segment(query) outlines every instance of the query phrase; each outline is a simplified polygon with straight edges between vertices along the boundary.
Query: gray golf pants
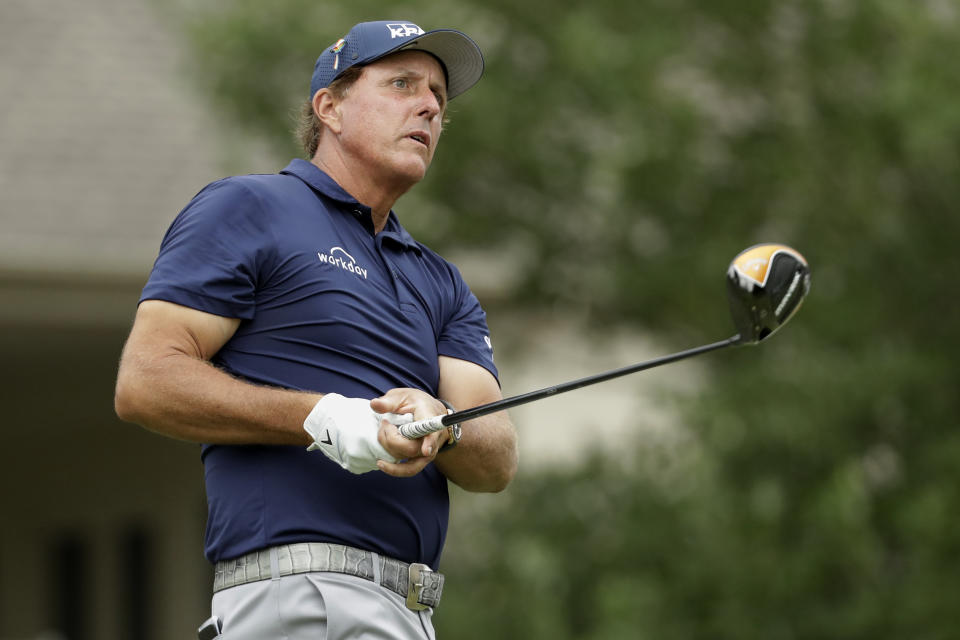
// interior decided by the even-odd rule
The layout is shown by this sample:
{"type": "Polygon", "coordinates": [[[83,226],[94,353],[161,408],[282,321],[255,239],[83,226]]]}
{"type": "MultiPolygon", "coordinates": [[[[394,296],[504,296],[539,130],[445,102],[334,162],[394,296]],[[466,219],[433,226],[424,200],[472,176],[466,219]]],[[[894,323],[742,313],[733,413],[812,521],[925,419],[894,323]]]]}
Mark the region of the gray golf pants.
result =
{"type": "Polygon", "coordinates": [[[214,593],[211,613],[222,620],[221,640],[292,640],[398,639],[436,640],[431,620],[432,608],[417,612],[407,608],[401,596],[375,583],[358,577],[336,573],[316,572],[291,575],[239,585],[214,593]]]}

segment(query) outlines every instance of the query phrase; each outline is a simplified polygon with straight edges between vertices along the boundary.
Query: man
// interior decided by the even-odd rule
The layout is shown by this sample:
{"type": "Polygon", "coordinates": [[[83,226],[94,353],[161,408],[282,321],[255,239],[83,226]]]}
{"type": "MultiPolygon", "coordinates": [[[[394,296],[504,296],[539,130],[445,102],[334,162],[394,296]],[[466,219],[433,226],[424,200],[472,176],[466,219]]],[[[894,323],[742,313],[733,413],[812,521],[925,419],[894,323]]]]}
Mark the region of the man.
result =
{"type": "Polygon", "coordinates": [[[279,174],[227,178],[205,187],[176,218],[165,236],[121,358],[115,400],[118,416],[170,437],[202,443],[209,512],[204,552],[215,565],[213,615],[200,637],[258,638],[434,637],[430,617],[444,586],[436,570],[448,524],[448,479],[469,491],[502,491],[517,469],[516,433],[505,412],[471,422],[461,431],[453,428],[409,441],[395,425],[501,399],[484,312],[456,269],[405,232],[392,208],[398,198],[424,177],[437,146],[447,102],[479,81],[484,61],[477,45],[461,32],[443,29],[426,32],[410,22],[363,22],[319,56],[312,77],[305,140],[311,161],[294,160],[279,174]]]}

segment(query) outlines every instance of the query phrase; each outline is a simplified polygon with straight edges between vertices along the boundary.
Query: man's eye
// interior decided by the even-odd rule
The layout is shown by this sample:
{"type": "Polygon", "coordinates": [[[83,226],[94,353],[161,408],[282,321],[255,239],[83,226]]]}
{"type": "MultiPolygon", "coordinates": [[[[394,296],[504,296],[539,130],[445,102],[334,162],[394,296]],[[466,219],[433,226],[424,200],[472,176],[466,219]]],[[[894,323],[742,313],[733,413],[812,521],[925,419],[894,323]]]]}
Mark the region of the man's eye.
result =
{"type": "Polygon", "coordinates": [[[393,84],[396,88],[403,89],[407,88],[408,84],[406,79],[400,78],[396,78],[398,79],[394,79],[393,84]]]}

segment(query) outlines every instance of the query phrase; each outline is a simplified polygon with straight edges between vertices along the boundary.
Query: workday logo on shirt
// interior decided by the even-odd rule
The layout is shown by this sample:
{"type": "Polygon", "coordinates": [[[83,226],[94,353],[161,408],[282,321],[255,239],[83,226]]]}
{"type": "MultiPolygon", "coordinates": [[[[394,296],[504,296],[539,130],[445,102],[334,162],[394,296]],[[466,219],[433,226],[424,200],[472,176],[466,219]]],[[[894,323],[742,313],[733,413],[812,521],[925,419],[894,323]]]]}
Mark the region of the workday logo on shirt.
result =
{"type": "Polygon", "coordinates": [[[333,265],[367,280],[368,270],[357,265],[355,259],[341,247],[332,247],[328,253],[318,252],[318,258],[322,263],[333,265]]]}

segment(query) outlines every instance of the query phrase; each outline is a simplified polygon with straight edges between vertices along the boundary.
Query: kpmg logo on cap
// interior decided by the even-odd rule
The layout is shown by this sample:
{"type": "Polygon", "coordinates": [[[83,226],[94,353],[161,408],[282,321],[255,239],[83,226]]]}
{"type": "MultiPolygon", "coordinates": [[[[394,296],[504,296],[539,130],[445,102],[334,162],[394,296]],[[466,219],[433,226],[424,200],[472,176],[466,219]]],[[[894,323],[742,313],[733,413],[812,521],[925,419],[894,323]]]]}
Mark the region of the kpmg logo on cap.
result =
{"type": "Polygon", "coordinates": [[[391,39],[396,38],[402,38],[424,34],[424,31],[417,25],[410,23],[395,23],[393,24],[387,24],[386,26],[390,33],[391,39]]]}

